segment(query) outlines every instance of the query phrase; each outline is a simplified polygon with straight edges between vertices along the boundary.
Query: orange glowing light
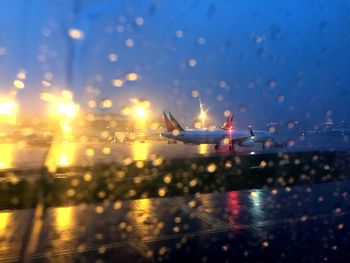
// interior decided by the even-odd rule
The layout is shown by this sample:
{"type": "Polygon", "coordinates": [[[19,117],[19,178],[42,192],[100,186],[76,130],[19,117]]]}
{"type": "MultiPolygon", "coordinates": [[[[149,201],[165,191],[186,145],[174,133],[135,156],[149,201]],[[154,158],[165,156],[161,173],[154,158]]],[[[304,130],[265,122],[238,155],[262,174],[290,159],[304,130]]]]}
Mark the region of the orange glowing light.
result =
{"type": "Polygon", "coordinates": [[[2,122],[10,124],[15,124],[16,122],[16,118],[18,106],[16,102],[8,98],[7,98],[3,97],[5,98],[0,98],[0,122],[2,122]]]}

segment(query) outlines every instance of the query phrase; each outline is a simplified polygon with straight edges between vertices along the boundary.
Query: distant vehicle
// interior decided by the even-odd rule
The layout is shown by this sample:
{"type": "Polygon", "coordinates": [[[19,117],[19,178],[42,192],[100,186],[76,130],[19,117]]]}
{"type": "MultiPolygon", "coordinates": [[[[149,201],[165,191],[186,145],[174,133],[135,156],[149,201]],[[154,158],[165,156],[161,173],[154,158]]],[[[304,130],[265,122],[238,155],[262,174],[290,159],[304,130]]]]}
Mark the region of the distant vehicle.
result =
{"type": "Polygon", "coordinates": [[[146,137],[145,133],[141,132],[136,132],[138,133],[132,132],[125,132],[117,131],[119,132],[115,132],[114,136],[110,136],[106,139],[110,142],[112,143],[116,143],[131,142],[136,141],[145,142],[146,138],[146,137]]]}
{"type": "Polygon", "coordinates": [[[234,150],[234,146],[237,145],[243,147],[251,147],[258,143],[262,143],[263,149],[267,144],[271,145],[274,140],[275,142],[274,136],[270,132],[262,130],[253,130],[250,126],[248,130],[235,130],[233,127],[233,117],[231,114],[220,129],[183,129],[179,124],[171,113],[167,111],[163,111],[164,118],[167,131],[162,133],[161,135],[171,140],[181,141],[187,144],[215,144],[215,149],[218,150],[221,145],[228,145],[230,150],[230,151],[234,150]]]}

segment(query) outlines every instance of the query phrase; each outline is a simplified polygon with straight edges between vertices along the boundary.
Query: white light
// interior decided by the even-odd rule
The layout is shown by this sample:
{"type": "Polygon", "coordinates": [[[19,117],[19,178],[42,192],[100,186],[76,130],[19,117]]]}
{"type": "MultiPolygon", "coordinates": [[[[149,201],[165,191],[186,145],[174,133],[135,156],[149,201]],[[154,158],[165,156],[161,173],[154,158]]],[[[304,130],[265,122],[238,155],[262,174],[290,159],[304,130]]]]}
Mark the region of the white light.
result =
{"type": "Polygon", "coordinates": [[[0,102],[0,115],[6,115],[10,116],[14,114],[15,114],[17,106],[18,105],[14,102],[10,101],[6,102],[0,102]]]}
{"type": "Polygon", "coordinates": [[[71,118],[75,116],[78,110],[78,106],[76,104],[72,103],[59,103],[57,106],[57,111],[60,116],[64,116],[71,117],[71,118]]]}
{"type": "Polygon", "coordinates": [[[146,116],[146,111],[144,107],[139,106],[135,108],[135,114],[137,118],[144,119],[146,116]]]}

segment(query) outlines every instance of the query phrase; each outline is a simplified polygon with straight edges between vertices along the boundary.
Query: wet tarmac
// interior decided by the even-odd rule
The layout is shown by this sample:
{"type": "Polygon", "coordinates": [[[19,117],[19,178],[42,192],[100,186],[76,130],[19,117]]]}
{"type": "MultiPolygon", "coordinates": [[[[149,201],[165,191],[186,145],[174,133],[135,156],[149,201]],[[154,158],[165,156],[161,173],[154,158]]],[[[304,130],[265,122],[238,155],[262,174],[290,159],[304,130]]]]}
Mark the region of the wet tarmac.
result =
{"type": "MultiPolygon", "coordinates": [[[[42,230],[37,234],[39,240],[31,256],[32,262],[45,262],[49,261],[60,262],[90,262],[99,259],[106,262],[182,261],[191,259],[195,262],[255,261],[289,262],[293,261],[304,262],[344,262],[350,258],[349,246],[350,228],[350,181],[270,189],[258,189],[246,191],[234,191],[223,193],[188,195],[179,197],[142,199],[131,201],[51,208],[46,209],[42,230]]],[[[0,212],[0,262],[15,262],[21,259],[22,246],[29,246],[24,242],[29,220],[33,213],[33,209],[0,212]]]]}
{"type": "MultiPolygon", "coordinates": [[[[348,262],[350,255],[348,248],[350,244],[350,183],[346,155],[337,155],[349,151],[349,142],[330,137],[290,143],[288,147],[282,149],[241,148],[233,155],[223,149],[216,153],[210,145],[169,145],[164,142],[157,142],[114,144],[80,144],[71,148],[68,144],[58,148],[58,165],[62,167],[116,163],[124,166],[134,161],[153,160],[152,166],[159,156],[164,160],[193,159],[199,168],[204,161],[206,169],[189,172],[193,164],[188,163],[188,171],[184,170],[185,165],[172,162],[171,169],[182,171],[179,178],[174,170],[173,179],[167,182],[169,176],[160,170],[153,175],[146,172],[153,169],[146,167],[126,184],[127,196],[134,190],[134,199],[117,197],[123,181],[115,180],[111,189],[111,181],[101,169],[97,172],[105,184],[102,191],[91,187],[96,181],[87,181],[87,186],[81,190],[77,187],[82,183],[74,177],[66,183],[70,188],[60,188],[59,196],[69,196],[72,188],[79,194],[85,189],[91,188],[94,196],[101,197],[89,202],[81,201],[76,205],[69,205],[69,201],[60,205],[43,206],[37,199],[34,208],[9,210],[0,210],[0,262],[16,262],[20,261],[35,262],[178,262],[236,262],[348,262]],[[261,159],[268,155],[279,160],[279,171],[261,170],[261,159]],[[227,169],[227,160],[243,162],[248,159],[246,165],[234,169],[230,166],[226,175],[219,168],[227,169]],[[157,198],[144,198],[145,186],[147,191],[155,191],[157,198]],[[209,172],[210,163],[215,163],[216,173],[209,172]],[[285,165],[299,166],[300,171],[285,165]],[[319,180],[304,180],[313,176],[319,180]],[[163,188],[168,191],[166,195],[161,192],[163,188]],[[176,191],[181,183],[181,192],[176,191]],[[250,190],[231,191],[245,188],[250,190]],[[185,190],[190,188],[192,183],[193,191],[185,190]],[[303,182],[295,184],[300,178],[303,182]],[[108,197],[112,192],[114,199],[108,197]],[[276,182],[271,185],[269,179],[276,182]],[[311,151],[317,149],[316,155],[311,151]]],[[[41,168],[48,149],[43,147],[24,147],[16,145],[10,152],[10,157],[1,157],[2,170],[41,168]]],[[[48,191],[47,195],[53,200],[51,190],[39,182],[39,189],[48,191]]],[[[8,183],[4,184],[6,190],[10,184],[19,184],[11,175],[8,183]]],[[[10,195],[8,203],[18,202],[19,192],[14,197],[10,195]]],[[[128,168],[130,173],[139,168],[128,168]]],[[[62,176],[54,185],[63,180],[62,176]]],[[[268,160],[262,167],[267,167],[268,160]]]]}

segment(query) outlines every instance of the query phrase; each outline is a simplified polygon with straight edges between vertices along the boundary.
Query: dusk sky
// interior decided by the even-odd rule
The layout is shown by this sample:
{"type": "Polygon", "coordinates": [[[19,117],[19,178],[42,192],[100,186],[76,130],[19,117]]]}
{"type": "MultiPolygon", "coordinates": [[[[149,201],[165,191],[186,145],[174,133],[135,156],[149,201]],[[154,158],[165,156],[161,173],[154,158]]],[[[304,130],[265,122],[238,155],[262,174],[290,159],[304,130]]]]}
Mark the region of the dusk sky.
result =
{"type": "Polygon", "coordinates": [[[131,97],[144,98],[150,100],[155,115],[161,116],[161,109],[171,110],[184,125],[190,125],[198,112],[198,99],[191,95],[193,91],[198,91],[203,102],[210,109],[209,114],[215,124],[220,124],[224,118],[223,113],[227,108],[235,113],[237,123],[242,127],[252,123],[260,127],[268,122],[285,122],[297,120],[309,126],[325,121],[325,110],[331,110],[330,117],[336,121],[350,122],[350,2],[346,0],[291,1],[281,0],[257,1],[253,0],[237,1],[170,1],[54,0],[50,1],[38,0],[23,1],[19,0],[0,0],[0,95],[6,95],[10,93],[18,71],[26,70],[25,88],[18,91],[17,98],[22,114],[45,114],[45,103],[39,100],[40,92],[58,93],[62,89],[73,89],[75,99],[85,111],[93,111],[87,107],[88,98],[100,101],[107,98],[113,100],[113,107],[106,112],[118,113],[120,109],[128,104],[131,97]],[[79,39],[74,39],[68,35],[69,29],[76,29],[84,35],[79,39]],[[138,74],[138,81],[125,81],[125,76],[132,72],[138,74]],[[114,78],[124,80],[122,87],[114,87],[111,82],[114,78]],[[43,80],[51,85],[43,85],[43,80]],[[95,94],[90,90],[100,90],[95,94]]]}

